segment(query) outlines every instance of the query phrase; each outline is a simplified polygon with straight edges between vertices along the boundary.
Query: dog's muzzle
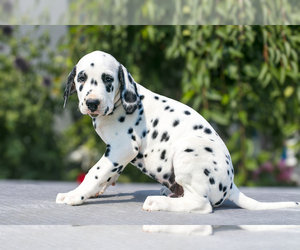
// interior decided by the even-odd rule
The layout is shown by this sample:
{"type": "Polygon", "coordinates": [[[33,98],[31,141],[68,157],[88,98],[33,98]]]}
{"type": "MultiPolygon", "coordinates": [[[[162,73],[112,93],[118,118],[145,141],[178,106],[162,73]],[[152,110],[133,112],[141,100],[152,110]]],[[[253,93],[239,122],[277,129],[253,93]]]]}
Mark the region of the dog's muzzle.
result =
{"type": "Polygon", "coordinates": [[[86,105],[91,112],[95,112],[97,110],[100,103],[101,102],[97,99],[89,99],[86,101],[86,105]]]}

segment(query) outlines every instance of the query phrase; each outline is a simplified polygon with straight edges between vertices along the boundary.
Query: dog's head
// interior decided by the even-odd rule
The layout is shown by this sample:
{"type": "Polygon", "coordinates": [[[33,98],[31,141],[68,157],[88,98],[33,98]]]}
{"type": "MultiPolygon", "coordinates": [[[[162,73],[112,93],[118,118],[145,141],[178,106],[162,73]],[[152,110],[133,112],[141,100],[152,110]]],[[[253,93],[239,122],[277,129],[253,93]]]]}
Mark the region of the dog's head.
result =
{"type": "Polygon", "coordinates": [[[116,103],[121,99],[121,103],[128,114],[132,114],[138,106],[140,99],[137,90],[136,84],[126,68],[118,62],[115,58],[108,54],[100,51],[95,51],[82,57],[69,75],[66,88],[64,94],[64,109],[65,107],[69,96],[76,92],[79,100],[79,109],[82,114],[94,117],[102,116],[110,114],[114,109],[116,103]]]}

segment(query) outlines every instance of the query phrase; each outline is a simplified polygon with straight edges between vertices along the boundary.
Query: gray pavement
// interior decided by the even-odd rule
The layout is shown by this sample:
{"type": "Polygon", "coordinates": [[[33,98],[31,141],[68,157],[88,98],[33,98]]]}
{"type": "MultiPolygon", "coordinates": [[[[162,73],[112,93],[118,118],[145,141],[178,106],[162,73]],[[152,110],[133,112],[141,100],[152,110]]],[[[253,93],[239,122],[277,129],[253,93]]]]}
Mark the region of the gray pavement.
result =
{"type": "MultiPolygon", "coordinates": [[[[220,208],[215,209],[213,213],[208,215],[165,212],[148,212],[142,210],[142,204],[148,195],[159,195],[160,184],[121,184],[117,183],[115,187],[110,187],[102,197],[87,200],[82,206],[70,206],[63,204],[56,204],[55,199],[58,192],[67,192],[75,188],[78,184],[70,182],[14,181],[1,180],[0,185],[0,249],[137,249],[240,249],[299,249],[300,226],[292,227],[288,225],[300,225],[300,209],[288,209],[261,211],[251,211],[238,208],[234,204],[227,202],[220,208]],[[204,236],[177,234],[155,233],[147,233],[142,231],[142,225],[222,225],[214,227],[212,236],[204,236]],[[236,225],[273,225],[270,229],[274,229],[276,225],[285,225],[284,228],[271,232],[267,226],[264,231],[252,232],[243,229],[236,225]]],[[[300,201],[300,188],[240,188],[246,195],[261,201],[300,201]]]]}
{"type": "MultiPolygon", "coordinates": [[[[69,182],[15,181],[0,181],[0,225],[141,225],[145,224],[164,225],[172,225],[176,224],[187,225],[294,225],[300,225],[300,210],[296,208],[292,208],[276,210],[252,211],[239,208],[229,201],[220,207],[215,209],[213,213],[204,215],[192,213],[183,213],[156,211],[150,212],[142,210],[142,205],[148,195],[158,195],[161,186],[158,184],[121,184],[117,183],[116,186],[108,188],[105,194],[98,198],[88,199],[83,205],[77,206],[71,206],[64,204],[56,204],[55,199],[58,192],[67,192],[75,188],[78,184],[69,182]]],[[[240,188],[244,193],[250,197],[262,201],[300,201],[300,188],[240,188]]]]}

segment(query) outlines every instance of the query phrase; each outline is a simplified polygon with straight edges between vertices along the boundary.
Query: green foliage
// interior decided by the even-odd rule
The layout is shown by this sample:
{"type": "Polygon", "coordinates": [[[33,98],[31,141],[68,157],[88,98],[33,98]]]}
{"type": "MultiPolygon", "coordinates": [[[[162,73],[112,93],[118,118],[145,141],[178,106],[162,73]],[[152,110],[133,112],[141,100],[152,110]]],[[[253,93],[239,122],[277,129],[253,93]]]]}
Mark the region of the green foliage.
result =
{"type": "Polygon", "coordinates": [[[1,73],[0,88],[0,163],[1,169],[0,174],[0,178],[46,179],[58,179],[63,178],[61,168],[62,156],[56,142],[58,139],[52,130],[55,107],[55,103],[53,100],[58,89],[54,84],[52,79],[53,75],[59,69],[44,64],[42,58],[44,56],[42,52],[47,50],[47,45],[49,41],[48,35],[44,34],[39,37],[39,40],[34,42],[26,37],[19,37],[17,27],[9,27],[0,27],[0,43],[4,52],[0,54],[0,69],[1,73]],[[49,73],[52,73],[51,78],[49,73]]]}
{"type": "MultiPolygon", "coordinates": [[[[43,60],[43,51],[48,51],[48,37],[44,35],[34,42],[25,37],[21,39],[12,35],[1,33],[1,42],[8,51],[5,55],[0,55],[0,68],[3,75],[0,81],[1,98],[0,122],[1,178],[37,178],[46,179],[57,178],[74,179],[79,173],[80,165],[85,171],[98,161],[105,149],[105,145],[94,131],[90,117],[81,115],[77,110],[78,102],[76,95],[70,97],[67,110],[72,114],[72,125],[61,134],[53,133],[53,113],[59,113],[62,105],[62,94],[68,74],[81,57],[94,50],[102,50],[111,54],[127,68],[137,82],[154,91],[181,101],[193,107],[215,127],[229,149],[235,169],[237,185],[246,185],[287,183],[288,178],[276,179],[285,168],[281,166],[270,171],[259,171],[267,161],[276,167],[280,159],[285,140],[299,131],[300,101],[299,69],[300,33],[299,26],[147,26],[70,26],[56,53],[49,53],[50,61],[43,60]],[[70,161],[72,153],[79,149],[84,155],[81,162],[70,161]],[[47,80],[53,83],[46,87],[41,83],[47,80]]],[[[121,181],[150,181],[150,179],[133,167],[128,165],[120,178],[121,181]]],[[[148,15],[151,8],[144,11],[148,15]]],[[[185,12],[193,10],[186,7],[185,12]]]]}
{"type": "MultiPolygon", "coordinates": [[[[270,160],[275,163],[279,161],[285,139],[299,131],[299,115],[300,87],[298,83],[299,74],[298,69],[299,28],[286,26],[87,26],[74,26],[70,28],[69,40],[76,40],[80,39],[80,43],[74,43],[71,47],[71,62],[75,62],[83,55],[94,50],[103,50],[114,55],[131,73],[136,81],[157,92],[182,101],[197,110],[210,122],[215,126],[229,148],[236,171],[236,179],[238,183],[243,185],[252,184],[251,180],[252,172],[257,170],[264,162],[270,160]],[[268,143],[254,142],[263,137],[268,143]]],[[[138,181],[140,177],[136,176],[133,181],[138,181]]],[[[76,132],[72,137],[80,136],[76,132]]]]}

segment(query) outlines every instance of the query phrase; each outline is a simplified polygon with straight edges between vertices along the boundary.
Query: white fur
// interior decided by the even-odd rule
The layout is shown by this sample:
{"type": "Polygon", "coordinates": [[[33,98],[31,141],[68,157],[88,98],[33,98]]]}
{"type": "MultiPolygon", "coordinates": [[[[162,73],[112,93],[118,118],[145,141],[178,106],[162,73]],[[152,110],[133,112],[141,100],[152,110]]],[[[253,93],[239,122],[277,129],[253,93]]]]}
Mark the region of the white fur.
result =
{"type": "Polygon", "coordinates": [[[212,207],[220,206],[227,198],[243,208],[254,209],[270,209],[288,207],[300,207],[295,202],[277,203],[261,203],[244,196],[233,183],[234,173],[230,155],[224,143],[209,123],[199,114],[188,106],[166,97],[153,93],[132,80],[125,67],[120,65],[114,57],[103,52],[95,51],[83,57],[76,66],[76,75],[74,79],[79,100],[79,108],[82,113],[98,117],[93,119],[93,124],[98,134],[108,146],[105,155],[92,167],[79,187],[68,193],[58,194],[56,202],[72,205],[79,205],[92,196],[98,193],[102,194],[106,188],[115,182],[119,175],[130,161],[142,171],[168,187],[178,198],[159,196],[148,197],[143,206],[144,210],[152,211],[157,210],[206,213],[212,212],[212,207]],[[111,75],[114,79],[112,91],[107,92],[106,85],[102,80],[103,73],[111,75]],[[86,104],[86,99],[97,99],[101,102],[96,112],[91,112],[86,104]],[[86,73],[87,79],[84,84],[77,81],[77,74],[82,71],[86,73]],[[136,95],[136,99],[129,101],[124,98],[128,93],[132,96],[136,95]],[[97,81],[97,86],[91,83],[92,79],[97,81]]]}

